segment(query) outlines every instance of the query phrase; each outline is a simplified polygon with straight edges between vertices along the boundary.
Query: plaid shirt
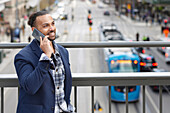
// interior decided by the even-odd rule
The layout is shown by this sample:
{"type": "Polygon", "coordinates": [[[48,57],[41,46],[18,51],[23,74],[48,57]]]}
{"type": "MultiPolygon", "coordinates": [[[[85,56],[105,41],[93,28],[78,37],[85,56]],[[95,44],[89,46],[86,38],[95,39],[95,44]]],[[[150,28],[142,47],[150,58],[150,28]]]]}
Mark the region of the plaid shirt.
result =
{"type": "Polygon", "coordinates": [[[61,57],[59,53],[58,48],[54,41],[53,40],[53,44],[55,48],[55,54],[52,54],[51,58],[49,58],[44,54],[46,53],[42,53],[41,58],[40,56],[40,61],[43,60],[50,60],[51,64],[50,69],[51,74],[52,72],[53,81],[54,79],[55,91],[55,112],[53,113],[58,113],[63,111],[66,112],[73,112],[74,110],[73,106],[69,104],[67,108],[66,100],[65,102],[64,97],[64,86],[65,72],[63,63],[61,59],[61,57]]]}

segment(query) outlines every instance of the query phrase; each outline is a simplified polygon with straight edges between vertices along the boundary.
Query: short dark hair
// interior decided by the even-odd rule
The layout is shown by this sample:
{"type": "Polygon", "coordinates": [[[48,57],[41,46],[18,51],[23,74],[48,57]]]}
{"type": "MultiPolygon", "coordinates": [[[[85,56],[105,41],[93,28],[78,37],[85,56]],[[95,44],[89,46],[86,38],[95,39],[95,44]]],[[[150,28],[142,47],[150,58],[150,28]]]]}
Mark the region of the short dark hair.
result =
{"type": "Polygon", "coordinates": [[[47,11],[37,11],[39,12],[35,12],[31,14],[29,18],[28,25],[32,26],[30,27],[35,27],[35,21],[38,16],[40,16],[45,15],[50,13],[47,11]]]}

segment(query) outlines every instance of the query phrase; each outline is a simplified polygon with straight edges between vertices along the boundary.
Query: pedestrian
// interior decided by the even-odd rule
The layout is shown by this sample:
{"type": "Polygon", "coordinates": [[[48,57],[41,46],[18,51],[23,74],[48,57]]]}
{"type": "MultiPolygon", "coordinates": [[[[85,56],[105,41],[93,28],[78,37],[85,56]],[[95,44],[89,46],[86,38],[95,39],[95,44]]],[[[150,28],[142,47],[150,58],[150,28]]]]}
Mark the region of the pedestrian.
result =
{"type": "Polygon", "coordinates": [[[29,18],[28,25],[31,25],[32,30],[37,29],[46,36],[42,40],[41,36],[39,41],[35,38],[30,44],[21,50],[15,57],[14,62],[20,86],[20,91],[18,104],[17,109],[17,113],[70,113],[74,113],[74,107],[70,103],[70,97],[72,85],[72,79],[69,61],[68,52],[65,48],[60,45],[55,43],[55,37],[56,31],[55,22],[48,12],[44,11],[40,11],[32,14],[29,18]]]}
{"type": "Polygon", "coordinates": [[[137,31],[136,36],[136,41],[139,41],[139,33],[137,31]]]}
{"type": "Polygon", "coordinates": [[[14,42],[14,33],[12,32],[14,32],[13,28],[10,28],[10,34],[11,42],[14,42]]]}
{"type": "Polygon", "coordinates": [[[145,36],[143,36],[142,40],[145,41],[147,41],[147,37],[145,36]]]}
{"type": "Polygon", "coordinates": [[[146,27],[148,24],[148,17],[146,17],[145,19],[146,27]]]}
{"type": "Polygon", "coordinates": [[[150,41],[150,37],[148,36],[147,35],[146,41],[150,41]]]}
{"type": "Polygon", "coordinates": [[[71,16],[73,22],[74,20],[74,9],[72,7],[72,11],[71,16]]]}
{"type": "MultiPolygon", "coordinates": [[[[150,37],[148,36],[147,35],[146,41],[150,41],[150,37]]],[[[148,50],[151,48],[147,47],[148,50]]]]}
{"type": "Polygon", "coordinates": [[[25,23],[23,21],[23,24],[21,28],[22,29],[23,37],[25,34],[25,23]]]}
{"type": "Polygon", "coordinates": [[[14,42],[20,42],[20,31],[21,31],[19,27],[15,27],[14,30],[13,34],[14,32],[13,36],[14,40],[13,38],[14,42]]]}
{"type": "Polygon", "coordinates": [[[6,28],[6,35],[9,37],[12,31],[11,32],[12,29],[10,25],[6,28]]]}
{"type": "Polygon", "coordinates": [[[28,37],[28,42],[31,42],[31,36],[28,37]]]}

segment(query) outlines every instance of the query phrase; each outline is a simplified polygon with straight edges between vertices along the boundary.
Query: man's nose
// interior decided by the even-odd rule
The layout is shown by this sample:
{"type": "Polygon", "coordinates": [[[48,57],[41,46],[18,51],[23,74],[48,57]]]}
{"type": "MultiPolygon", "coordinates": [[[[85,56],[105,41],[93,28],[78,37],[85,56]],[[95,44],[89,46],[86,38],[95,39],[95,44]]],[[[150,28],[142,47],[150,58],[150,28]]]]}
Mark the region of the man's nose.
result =
{"type": "Polygon", "coordinates": [[[54,30],[55,28],[55,26],[50,26],[50,31],[54,30]]]}

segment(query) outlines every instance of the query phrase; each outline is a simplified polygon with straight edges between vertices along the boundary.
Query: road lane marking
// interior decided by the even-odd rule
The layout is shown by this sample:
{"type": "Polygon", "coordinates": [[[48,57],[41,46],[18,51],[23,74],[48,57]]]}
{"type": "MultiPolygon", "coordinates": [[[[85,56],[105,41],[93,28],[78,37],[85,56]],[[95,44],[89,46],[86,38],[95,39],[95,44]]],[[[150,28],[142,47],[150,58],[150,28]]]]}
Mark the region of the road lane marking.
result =
{"type": "Polygon", "coordinates": [[[158,108],[154,102],[148,91],[149,90],[146,90],[146,94],[152,105],[156,112],[157,113],[159,113],[159,109],[158,108]]]}

